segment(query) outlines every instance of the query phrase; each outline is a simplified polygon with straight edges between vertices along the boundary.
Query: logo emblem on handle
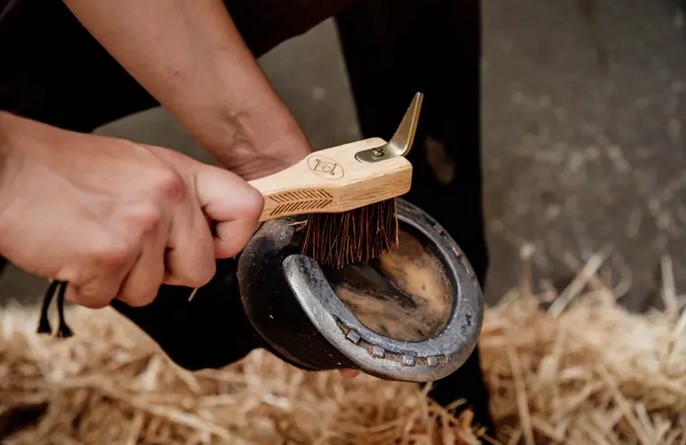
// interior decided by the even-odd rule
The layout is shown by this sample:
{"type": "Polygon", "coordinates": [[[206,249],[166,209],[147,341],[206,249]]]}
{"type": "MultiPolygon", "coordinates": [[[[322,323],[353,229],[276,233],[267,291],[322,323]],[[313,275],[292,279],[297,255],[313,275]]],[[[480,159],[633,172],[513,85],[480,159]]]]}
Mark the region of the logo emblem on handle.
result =
{"type": "Polygon", "coordinates": [[[344,171],[342,166],[333,159],[319,155],[315,153],[308,158],[307,163],[310,170],[314,173],[326,179],[338,180],[344,176],[344,171]]]}

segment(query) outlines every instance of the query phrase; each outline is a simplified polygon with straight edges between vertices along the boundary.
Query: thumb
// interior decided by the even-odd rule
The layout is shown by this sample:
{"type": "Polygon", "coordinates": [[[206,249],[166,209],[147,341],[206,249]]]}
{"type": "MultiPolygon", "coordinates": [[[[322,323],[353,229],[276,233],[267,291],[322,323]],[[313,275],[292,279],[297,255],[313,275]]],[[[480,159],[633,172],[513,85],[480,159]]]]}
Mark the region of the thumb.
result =
{"type": "Polygon", "coordinates": [[[226,170],[212,166],[201,164],[195,170],[194,174],[197,197],[205,215],[215,224],[214,237],[215,257],[220,258],[226,258],[234,256],[245,246],[259,225],[259,218],[263,210],[264,200],[261,194],[253,187],[240,177],[226,170]]]}
{"type": "Polygon", "coordinates": [[[158,147],[148,146],[186,178],[193,181],[198,201],[206,218],[215,226],[213,236],[215,258],[228,258],[236,255],[247,243],[259,225],[259,220],[264,204],[264,199],[258,191],[239,176],[227,170],[200,162],[175,151],[158,147]]]}

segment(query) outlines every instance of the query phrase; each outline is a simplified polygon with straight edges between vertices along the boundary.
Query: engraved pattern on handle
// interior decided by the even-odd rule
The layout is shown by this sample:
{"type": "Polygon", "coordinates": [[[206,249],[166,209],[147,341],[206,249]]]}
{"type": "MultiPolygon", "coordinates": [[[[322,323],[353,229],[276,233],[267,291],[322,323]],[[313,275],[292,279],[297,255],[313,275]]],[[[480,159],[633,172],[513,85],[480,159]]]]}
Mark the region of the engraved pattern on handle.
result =
{"type": "Polygon", "coordinates": [[[279,193],[268,197],[278,205],[270,212],[270,216],[274,216],[297,211],[304,211],[319,210],[324,208],[333,202],[333,196],[329,193],[322,189],[302,189],[303,190],[279,193]]]}

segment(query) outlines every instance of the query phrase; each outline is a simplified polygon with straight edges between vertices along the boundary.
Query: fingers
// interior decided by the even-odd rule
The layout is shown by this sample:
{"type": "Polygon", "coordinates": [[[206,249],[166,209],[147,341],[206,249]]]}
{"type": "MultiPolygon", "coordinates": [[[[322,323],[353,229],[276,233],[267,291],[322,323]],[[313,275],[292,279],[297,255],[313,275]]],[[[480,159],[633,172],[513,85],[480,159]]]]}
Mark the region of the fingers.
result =
{"type": "Polygon", "coordinates": [[[78,267],[58,278],[69,283],[66,298],[77,304],[92,308],[100,308],[109,304],[113,299],[117,298],[133,306],[143,306],[154,300],[164,274],[164,255],[171,219],[169,213],[162,210],[154,200],[145,199],[122,203],[119,209],[111,215],[105,228],[99,225],[91,228],[89,235],[83,234],[90,248],[79,256],[78,267]]]}
{"type": "Polygon", "coordinates": [[[264,200],[260,193],[241,178],[233,173],[174,154],[159,151],[167,161],[168,169],[157,169],[150,172],[146,182],[138,189],[136,198],[117,203],[115,210],[92,230],[108,242],[82,244],[96,246],[92,252],[86,252],[68,274],[55,278],[69,282],[67,297],[70,301],[91,308],[104,307],[116,298],[132,306],[143,306],[153,301],[162,283],[192,287],[201,287],[208,283],[216,273],[216,259],[235,256],[249,240],[258,226],[264,200]]]}
{"type": "Polygon", "coordinates": [[[199,162],[172,151],[155,147],[150,148],[177,170],[192,178],[198,202],[205,216],[216,225],[214,241],[214,254],[216,258],[228,258],[234,256],[243,248],[259,225],[259,218],[263,209],[264,201],[262,195],[239,176],[224,169],[199,162]]]}
{"type": "Polygon", "coordinates": [[[154,301],[164,277],[165,271],[165,265],[164,261],[165,253],[165,244],[166,238],[159,233],[152,240],[146,240],[145,245],[140,255],[127,276],[125,278],[115,299],[122,301],[133,307],[138,307],[147,305],[154,301]]]}
{"type": "Polygon", "coordinates": [[[196,200],[193,198],[193,202],[181,209],[175,216],[170,232],[166,257],[166,265],[167,269],[164,279],[164,283],[174,285],[181,285],[191,287],[201,287],[208,283],[215,274],[216,268],[213,241],[209,224],[196,200]]]}
{"type": "Polygon", "coordinates": [[[246,244],[257,228],[264,203],[263,196],[240,177],[225,170],[210,166],[205,166],[196,172],[196,190],[199,202],[205,214],[216,223],[214,242],[214,253],[217,258],[227,258],[235,256],[246,244]]]}
{"type": "Polygon", "coordinates": [[[103,276],[103,279],[94,279],[90,280],[85,283],[80,285],[69,282],[68,283],[65,299],[75,304],[94,309],[99,309],[108,305],[118,292],[119,282],[113,277],[109,279],[103,276]]]}
{"type": "Polygon", "coordinates": [[[99,241],[93,237],[89,251],[84,254],[78,266],[71,270],[67,270],[55,278],[69,283],[65,297],[69,301],[82,306],[95,309],[107,306],[117,294],[124,278],[135,261],[135,251],[131,250],[125,241],[110,237],[99,241]]]}
{"type": "Polygon", "coordinates": [[[221,222],[216,225],[214,243],[214,252],[217,258],[230,258],[238,254],[248,242],[255,231],[257,226],[253,220],[237,219],[239,220],[221,222]]]}

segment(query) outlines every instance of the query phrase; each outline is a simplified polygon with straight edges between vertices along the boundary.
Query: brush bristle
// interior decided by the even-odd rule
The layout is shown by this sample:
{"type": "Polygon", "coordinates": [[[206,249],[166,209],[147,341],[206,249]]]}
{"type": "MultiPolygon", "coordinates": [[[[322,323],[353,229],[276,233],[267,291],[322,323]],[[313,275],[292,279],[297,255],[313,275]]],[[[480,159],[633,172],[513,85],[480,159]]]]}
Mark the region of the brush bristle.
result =
{"type": "Polygon", "coordinates": [[[324,213],[310,215],[307,222],[301,251],[305,255],[309,256],[321,265],[339,269],[351,264],[365,262],[378,257],[385,251],[398,245],[398,221],[396,211],[396,199],[390,199],[346,212],[331,214],[324,213]]]}

